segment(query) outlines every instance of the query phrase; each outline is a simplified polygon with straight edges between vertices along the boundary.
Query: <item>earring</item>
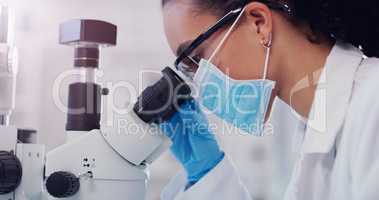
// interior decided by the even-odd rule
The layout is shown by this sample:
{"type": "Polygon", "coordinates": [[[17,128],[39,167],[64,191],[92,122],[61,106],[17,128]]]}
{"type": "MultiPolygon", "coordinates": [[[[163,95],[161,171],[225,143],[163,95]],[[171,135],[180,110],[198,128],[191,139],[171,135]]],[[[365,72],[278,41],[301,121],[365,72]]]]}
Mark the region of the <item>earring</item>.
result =
{"type": "Polygon", "coordinates": [[[267,41],[264,39],[261,40],[262,47],[263,46],[266,48],[271,48],[272,46],[272,35],[270,32],[269,37],[268,41],[267,41]]]}

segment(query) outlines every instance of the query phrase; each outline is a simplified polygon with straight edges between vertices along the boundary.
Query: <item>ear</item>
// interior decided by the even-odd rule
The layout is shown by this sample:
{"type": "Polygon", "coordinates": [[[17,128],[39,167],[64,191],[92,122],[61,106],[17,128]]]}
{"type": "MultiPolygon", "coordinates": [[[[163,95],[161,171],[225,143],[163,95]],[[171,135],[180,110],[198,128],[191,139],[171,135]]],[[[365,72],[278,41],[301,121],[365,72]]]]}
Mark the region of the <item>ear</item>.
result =
{"type": "Polygon", "coordinates": [[[263,42],[265,44],[269,42],[271,38],[270,39],[273,27],[273,22],[272,11],[265,4],[258,2],[253,2],[248,4],[247,4],[245,8],[245,16],[249,25],[251,25],[252,30],[258,35],[259,42],[263,42]]]}

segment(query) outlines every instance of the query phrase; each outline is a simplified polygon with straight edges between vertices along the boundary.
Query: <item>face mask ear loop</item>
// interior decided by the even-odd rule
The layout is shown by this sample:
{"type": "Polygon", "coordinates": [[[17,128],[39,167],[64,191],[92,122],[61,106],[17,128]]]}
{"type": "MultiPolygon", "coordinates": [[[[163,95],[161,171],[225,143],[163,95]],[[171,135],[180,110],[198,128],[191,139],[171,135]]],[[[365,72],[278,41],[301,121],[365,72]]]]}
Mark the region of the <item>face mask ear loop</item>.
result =
{"type": "Polygon", "coordinates": [[[263,44],[263,45],[266,50],[266,54],[264,68],[263,80],[266,80],[267,78],[268,69],[270,54],[272,43],[272,33],[270,33],[269,38],[269,42],[267,44],[263,44]]]}
{"type": "Polygon", "coordinates": [[[217,53],[218,53],[222,46],[230,35],[232,31],[233,31],[237,24],[239,20],[242,16],[244,13],[246,7],[244,7],[239,15],[225,35],[212,54],[209,59],[208,62],[211,63],[211,62],[214,58],[217,53]]]}
{"type": "MultiPolygon", "coordinates": [[[[264,67],[263,80],[266,80],[267,78],[269,61],[271,48],[272,46],[272,33],[269,34],[269,39],[268,43],[262,43],[262,44],[266,51],[265,62],[264,67]]],[[[260,111],[262,114],[266,114],[262,120],[263,120],[262,125],[262,127],[260,127],[260,131],[262,131],[262,135],[264,135],[264,131],[266,126],[268,122],[265,122],[266,117],[267,113],[265,113],[266,111],[266,105],[264,102],[264,95],[262,95],[261,100],[260,111]]],[[[262,81],[262,90],[265,91],[264,88],[265,87],[262,81]]],[[[257,123],[259,123],[258,121],[257,123]]]]}

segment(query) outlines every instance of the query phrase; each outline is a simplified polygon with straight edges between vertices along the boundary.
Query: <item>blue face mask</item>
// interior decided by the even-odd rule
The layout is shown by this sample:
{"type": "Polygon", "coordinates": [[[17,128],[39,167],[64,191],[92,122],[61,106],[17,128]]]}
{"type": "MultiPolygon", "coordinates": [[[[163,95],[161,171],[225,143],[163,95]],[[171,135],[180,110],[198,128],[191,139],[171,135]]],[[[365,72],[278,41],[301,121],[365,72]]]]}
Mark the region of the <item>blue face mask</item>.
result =
{"type": "Polygon", "coordinates": [[[201,60],[198,70],[194,78],[194,82],[200,87],[198,102],[212,113],[216,115],[220,118],[240,129],[250,134],[258,136],[262,136],[263,132],[263,128],[268,107],[271,96],[275,83],[269,80],[249,80],[243,81],[231,79],[212,64],[206,60],[201,60]]]}
{"type": "Polygon", "coordinates": [[[272,92],[275,86],[275,82],[266,79],[267,70],[269,61],[271,42],[271,37],[269,43],[265,45],[266,55],[263,78],[258,80],[234,80],[225,74],[217,67],[211,63],[212,59],[230,34],[240,17],[238,17],[236,21],[224,37],[209,60],[202,59],[199,64],[199,67],[193,80],[199,89],[199,103],[221,119],[250,134],[257,136],[262,136],[266,116],[272,92]]]}

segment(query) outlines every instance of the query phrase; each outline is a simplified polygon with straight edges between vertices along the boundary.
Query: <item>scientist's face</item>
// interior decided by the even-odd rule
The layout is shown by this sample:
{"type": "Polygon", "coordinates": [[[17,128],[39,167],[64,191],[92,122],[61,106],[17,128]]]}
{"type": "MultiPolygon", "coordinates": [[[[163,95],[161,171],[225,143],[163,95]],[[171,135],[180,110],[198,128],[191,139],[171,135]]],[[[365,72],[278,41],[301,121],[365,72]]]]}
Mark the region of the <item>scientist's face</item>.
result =
{"type": "MultiPolygon", "coordinates": [[[[257,79],[262,79],[264,61],[265,55],[265,51],[261,44],[262,39],[257,31],[257,26],[252,22],[250,23],[246,17],[242,17],[239,24],[228,38],[220,50],[212,61],[220,70],[234,79],[240,80],[257,79]]],[[[173,0],[163,7],[164,26],[167,39],[174,54],[178,56],[193,40],[212,26],[222,17],[209,11],[201,9],[189,1],[173,0]]],[[[201,58],[208,59],[222,39],[230,26],[226,24],[225,28],[220,30],[214,34],[194,51],[193,58],[198,62],[201,58]]]]}

